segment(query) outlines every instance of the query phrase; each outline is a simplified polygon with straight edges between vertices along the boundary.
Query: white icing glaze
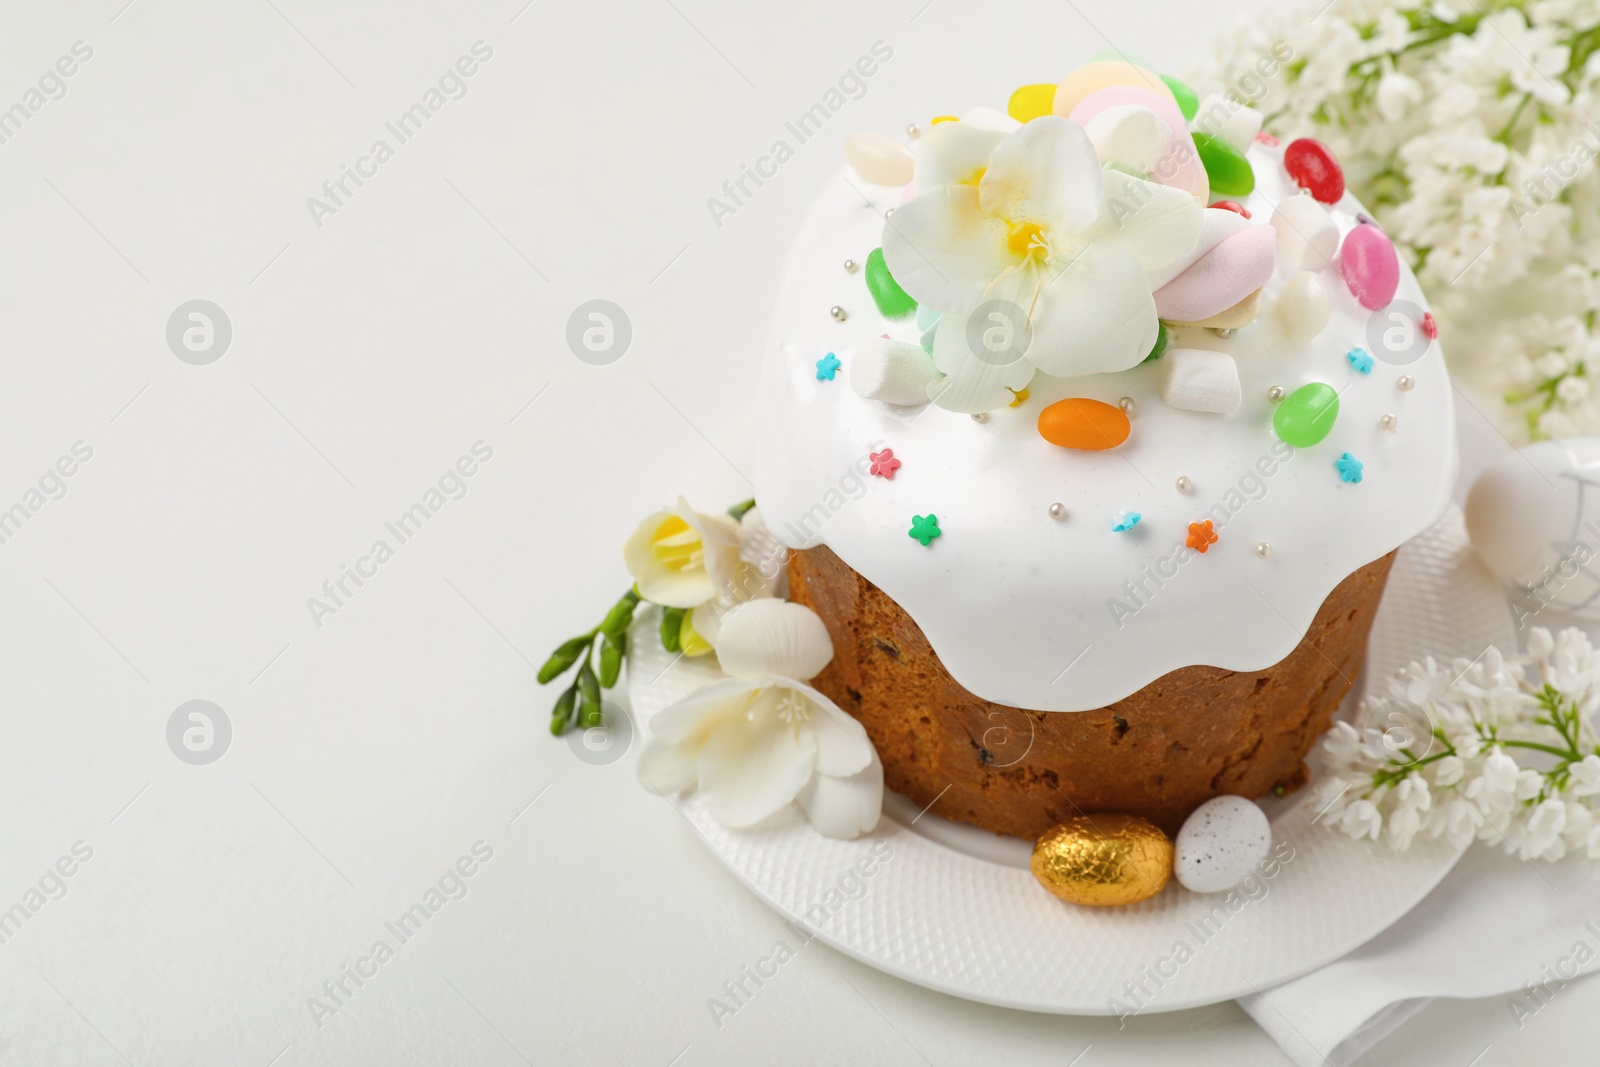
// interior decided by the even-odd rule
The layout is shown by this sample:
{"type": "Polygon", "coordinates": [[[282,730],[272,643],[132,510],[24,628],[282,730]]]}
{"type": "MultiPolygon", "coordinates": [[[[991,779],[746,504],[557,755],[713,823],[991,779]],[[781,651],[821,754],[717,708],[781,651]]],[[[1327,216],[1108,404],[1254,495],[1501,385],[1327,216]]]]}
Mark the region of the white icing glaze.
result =
{"type": "MultiPolygon", "coordinates": [[[[1280,262],[1257,322],[1227,338],[1197,327],[1174,330],[1172,346],[1225,351],[1237,360],[1245,400],[1230,416],[1175,410],[1161,402],[1158,364],[1078,379],[1036,378],[1022,407],[991,412],[984,422],[933,407],[894,408],[857,396],[846,380],[817,381],[816,361],[832,350],[848,367],[854,342],[881,334],[915,344],[920,336],[914,321],[890,322],[879,316],[862,278],[839,267],[847,257],[862,261],[881,243],[883,212],[900,201],[901,189],[866,185],[843,172],[828,183],[809,212],[787,260],[763,365],[756,492],[767,526],[792,549],[825,544],[910,613],[956,681],[986,701],[1039,710],[1074,711],[1102,708],[1178,668],[1200,664],[1251,672],[1277,663],[1298,645],[1325,597],[1341,580],[1429,527],[1447,507],[1456,469],[1452,395],[1438,343],[1406,367],[1379,361],[1370,376],[1352,370],[1345,352],[1368,342],[1369,319],[1332,267],[1320,272],[1333,296],[1333,321],[1307,345],[1287,341],[1273,307],[1294,266],[1280,262]],[[1087,397],[1115,404],[1123,395],[1135,400],[1131,437],[1118,449],[1087,453],[1051,446],[1035,430],[1041,408],[1065,397],[1087,397]],[[1273,434],[1269,386],[1293,389],[1316,380],[1341,390],[1341,410],[1329,437],[1311,448],[1291,450],[1273,434]],[[1213,518],[1220,538],[1204,555],[1180,552],[1189,523],[1213,518]],[[887,446],[903,464],[891,481],[867,475],[867,453],[887,446]],[[936,513],[943,534],[926,548],[908,536],[913,516],[936,513]],[[1343,484],[1333,463],[1347,450],[1366,465],[1362,483],[1343,484]],[[1114,534],[1111,521],[1125,509],[1143,515],[1135,530],[1114,534]],[[1413,391],[1395,388],[1401,373],[1416,377],[1413,391]],[[1180,474],[1193,480],[1188,496],[1173,488],[1180,474]],[[836,303],[850,312],[843,324],[828,315],[836,303]],[[1379,418],[1393,413],[1399,429],[1383,431],[1379,418]],[[1056,500],[1067,508],[1064,521],[1048,514],[1056,500]],[[1252,550],[1263,540],[1272,546],[1265,560],[1252,550]]],[[[1247,204],[1255,225],[1267,225],[1278,202],[1298,192],[1281,167],[1281,149],[1252,150],[1258,188],[1247,204]]],[[[1415,277],[1404,267],[1395,306],[1426,307],[1415,277]]],[[[1349,194],[1333,210],[1342,234],[1354,227],[1360,206],[1349,194]]]]}

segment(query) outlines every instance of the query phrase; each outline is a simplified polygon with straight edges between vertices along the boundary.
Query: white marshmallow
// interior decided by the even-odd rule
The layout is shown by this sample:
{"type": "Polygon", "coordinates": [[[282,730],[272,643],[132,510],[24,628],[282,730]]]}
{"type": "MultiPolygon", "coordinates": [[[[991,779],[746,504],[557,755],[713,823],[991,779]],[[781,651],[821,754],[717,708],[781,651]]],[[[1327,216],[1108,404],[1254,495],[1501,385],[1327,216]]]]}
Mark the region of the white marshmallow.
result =
{"type": "Polygon", "coordinates": [[[1122,105],[1109,108],[1090,119],[1084,129],[1103,164],[1115,164],[1147,176],[1160,161],[1172,139],[1172,129],[1150,109],[1134,105],[1122,105]]]}
{"type": "Polygon", "coordinates": [[[927,387],[940,377],[931,357],[920,347],[875,336],[861,340],[848,360],[850,385],[863,398],[901,406],[919,406],[928,403],[927,387]]]}
{"type": "Polygon", "coordinates": [[[1221,94],[1210,94],[1202,101],[1191,125],[1198,132],[1207,133],[1225,141],[1242,153],[1249,152],[1263,126],[1264,116],[1254,108],[1233,102],[1221,94]]]}
{"type": "Polygon", "coordinates": [[[1168,352],[1162,360],[1161,388],[1163,399],[1169,406],[1185,410],[1222,414],[1230,414],[1238,409],[1242,401],[1242,389],[1235,360],[1225,353],[1194,349],[1176,349],[1168,352]]]}

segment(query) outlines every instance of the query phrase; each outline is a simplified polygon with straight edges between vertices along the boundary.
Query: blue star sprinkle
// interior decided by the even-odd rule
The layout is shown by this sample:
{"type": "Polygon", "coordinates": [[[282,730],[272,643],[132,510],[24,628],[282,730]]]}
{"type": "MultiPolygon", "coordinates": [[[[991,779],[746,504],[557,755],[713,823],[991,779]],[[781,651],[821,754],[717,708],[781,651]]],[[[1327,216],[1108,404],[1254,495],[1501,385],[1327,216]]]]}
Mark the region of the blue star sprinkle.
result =
{"type": "Polygon", "coordinates": [[[1344,483],[1360,483],[1363,479],[1364,464],[1348,452],[1346,452],[1334,463],[1344,483]]]}
{"type": "Polygon", "coordinates": [[[836,373],[841,366],[841,361],[830,351],[826,356],[816,362],[816,378],[820,381],[826,380],[830,381],[834,380],[836,373]]]}
{"type": "Polygon", "coordinates": [[[1364,375],[1370,374],[1374,367],[1374,358],[1363,348],[1358,347],[1349,351],[1346,356],[1347,360],[1352,368],[1357,372],[1364,375]]]}
{"type": "Polygon", "coordinates": [[[1142,520],[1142,515],[1137,512],[1123,511],[1114,520],[1112,526],[1113,532],[1124,532],[1132,529],[1142,520]]]}

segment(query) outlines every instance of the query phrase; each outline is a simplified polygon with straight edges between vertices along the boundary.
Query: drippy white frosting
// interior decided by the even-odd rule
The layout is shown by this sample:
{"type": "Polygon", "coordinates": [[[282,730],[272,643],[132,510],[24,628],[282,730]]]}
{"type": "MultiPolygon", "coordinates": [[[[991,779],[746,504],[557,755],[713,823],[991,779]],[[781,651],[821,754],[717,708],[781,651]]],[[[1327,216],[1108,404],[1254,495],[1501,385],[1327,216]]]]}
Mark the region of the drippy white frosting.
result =
{"type": "MultiPolygon", "coordinates": [[[[1120,373],[1072,379],[1036,377],[1024,405],[991,413],[985,423],[934,407],[894,408],[855,395],[847,373],[855,342],[881,334],[915,344],[920,336],[914,321],[889,322],[878,315],[861,273],[843,270],[846,258],[862,262],[881,241],[884,211],[900,201],[900,189],[866,185],[846,170],[830,181],[812,206],[788,257],[763,365],[756,493],[766,524],[791,549],[825,544],[910,613],[954,679],[983,700],[1037,710],[1076,711],[1104,707],[1178,668],[1204,664],[1237,671],[1262,670],[1287,656],[1303,638],[1322,601],[1341,580],[1434,524],[1447,505],[1457,466],[1451,391],[1438,343],[1404,368],[1378,360],[1370,376],[1357,373],[1345,358],[1350,348],[1368,346],[1369,312],[1357,303],[1333,267],[1321,272],[1335,300],[1331,324],[1307,346],[1287,342],[1274,312],[1277,294],[1294,271],[1282,263],[1265,292],[1260,320],[1227,338],[1197,327],[1174,330],[1173,346],[1223,350],[1236,358],[1244,393],[1242,408],[1227,417],[1172,409],[1160,399],[1158,362],[1120,373]],[[1115,404],[1124,395],[1135,400],[1131,437],[1117,449],[1092,453],[1051,446],[1035,430],[1041,408],[1066,397],[1087,397],[1115,404]],[[1269,386],[1295,387],[1324,381],[1342,392],[1337,424],[1321,444],[1292,451],[1274,435],[1269,386]],[[1179,553],[1190,523],[1212,518],[1220,539],[1204,554],[1179,553]],[[868,453],[888,446],[903,463],[891,481],[868,475],[868,453]],[[943,534],[927,548],[907,535],[914,515],[936,514],[943,534]],[[1348,451],[1366,466],[1360,484],[1343,483],[1334,462],[1348,451]],[[831,351],[845,364],[832,381],[818,381],[815,363],[831,351]],[[1114,534],[1111,522],[1124,510],[1143,515],[1136,529],[1114,534]],[[1193,480],[1188,496],[1174,488],[1179,475],[1193,480]],[[1414,390],[1396,388],[1402,373],[1415,377],[1414,390]],[[829,317],[834,304],[849,312],[843,324],[829,317]],[[1064,521],[1049,516],[1053,501],[1065,505],[1064,521]],[[1398,420],[1393,432],[1379,426],[1385,413],[1398,420]],[[1272,547],[1265,560],[1253,550],[1263,540],[1272,547]]],[[[1298,192],[1281,166],[1281,149],[1253,149],[1258,192],[1247,201],[1255,225],[1268,225],[1277,202],[1298,192]]],[[[1412,271],[1403,267],[1395,306],[1427,306],[1412,271]]],[[[1342,233],[1354,227],[1360,205],[1349,194],[1333,210],[1342,233]]]]}

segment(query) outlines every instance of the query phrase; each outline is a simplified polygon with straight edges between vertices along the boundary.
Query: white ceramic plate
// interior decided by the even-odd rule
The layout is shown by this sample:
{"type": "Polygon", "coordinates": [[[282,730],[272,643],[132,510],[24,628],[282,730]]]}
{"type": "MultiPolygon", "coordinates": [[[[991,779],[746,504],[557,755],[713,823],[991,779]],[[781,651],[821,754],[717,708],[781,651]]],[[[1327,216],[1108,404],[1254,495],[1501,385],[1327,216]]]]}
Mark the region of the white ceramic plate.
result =
{"type": "MultiPolygon", "coordinates": [[[[1463,850],[1426,840],[1401,855],[1312,824],[1317,812],[1308,790],[1267,804],[1277,850],[1289,858],[1234,895],[1195,895],[1173,882],[1159,895],[1135,906],[1112,909],[1073,908],[1046,893],[1028,873],[1029,844],[921,813],[904,798],[888,794],[883,819],[874,834],[852,843],[825,839],[797,814],[783,815],[761,828],[734,832],[719,825],[691,795],[673,801],[725,865],[773,908],[843,953],[908,981],[957,996],[1017,1009],[1070,1014],[1114,1014],[1179,1010],[1231,999],[1286,981],[1340,957],[1394,925],[1449,871],[1463,850]]],[[[1511,650],[1515,639],[1506,603],[1467,545],[1458,511],[1401,549],[1373,630],[1367,671],[1354,691],[1418,658],[1476,657],[1490,643],[1511,650]]],[[[670,657],[654,638],[654,615],[641,618],[630,666],[629,694],[636,719],[646,724],[656,711],[719,675],[714,665],[670,657]]]]}

